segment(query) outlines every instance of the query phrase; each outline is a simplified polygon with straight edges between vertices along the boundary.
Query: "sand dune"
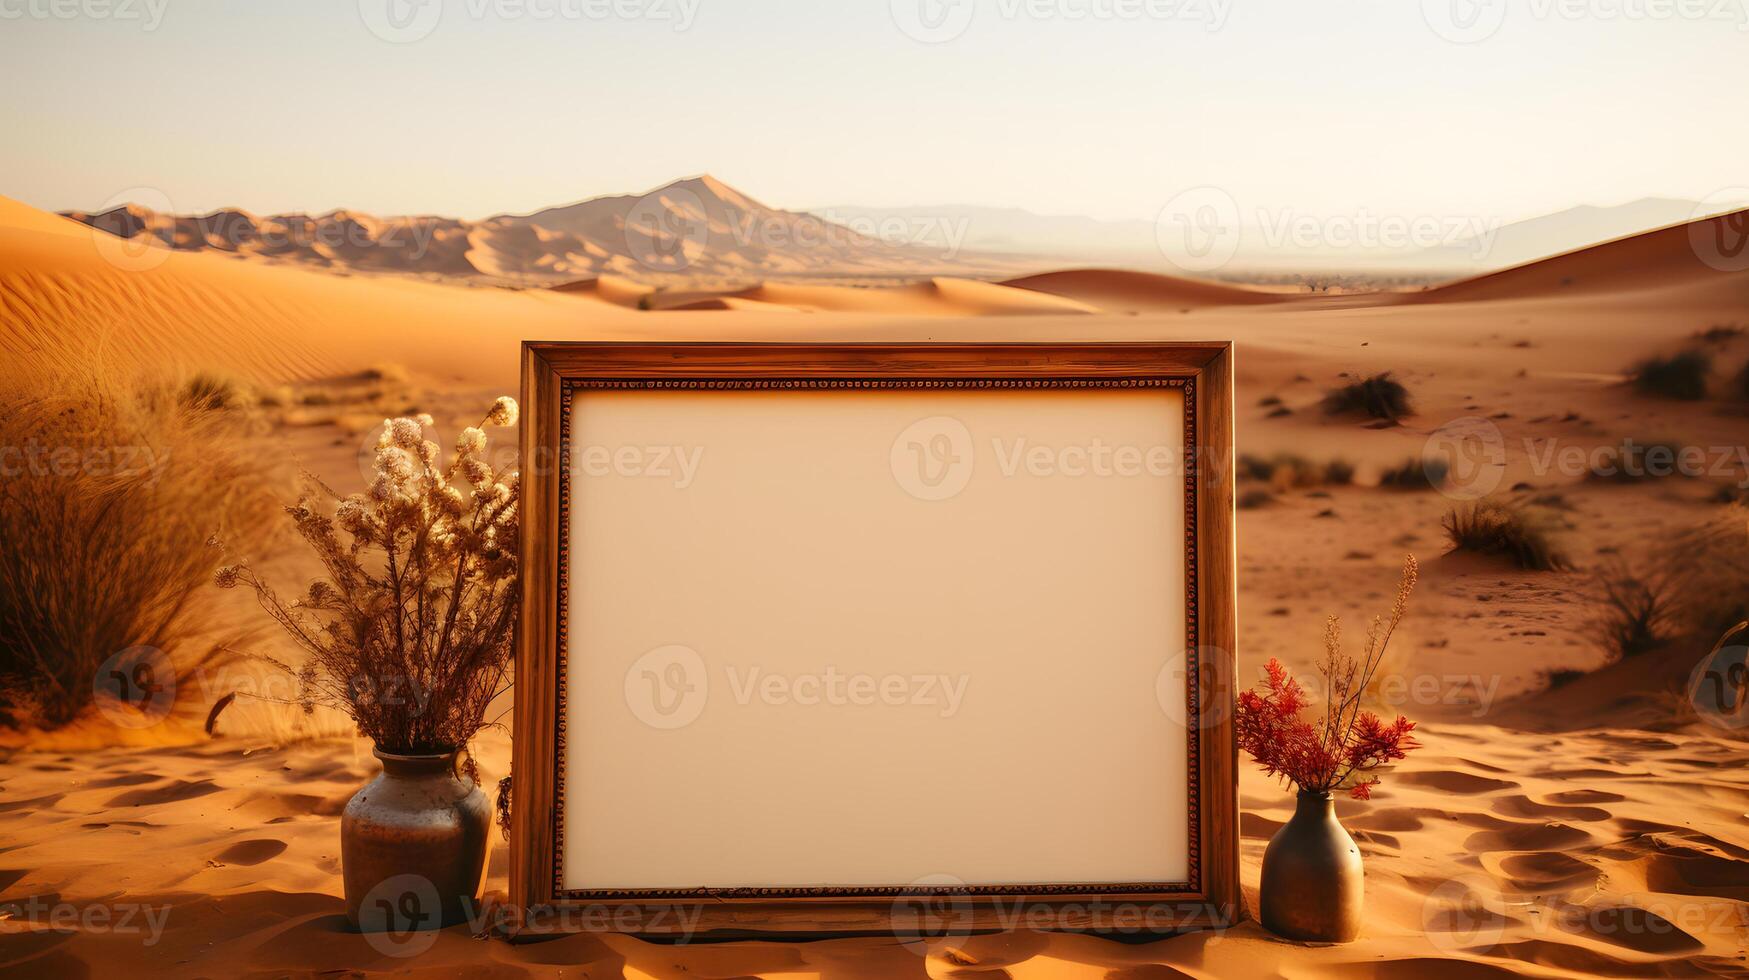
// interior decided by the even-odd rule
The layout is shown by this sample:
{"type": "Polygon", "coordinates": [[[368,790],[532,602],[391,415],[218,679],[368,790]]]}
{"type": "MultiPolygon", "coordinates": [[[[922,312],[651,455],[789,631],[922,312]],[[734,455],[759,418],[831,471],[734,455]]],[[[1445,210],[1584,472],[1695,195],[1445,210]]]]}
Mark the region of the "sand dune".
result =
{"type": "Polygon", "coordinates": [[[1413,296],[1413,302],[1464,302],[1570,296],[1596,296],[1638,291],[1662,292],[1674,288],[1705,293],[1749,306],[1749,211],[1740,211],[1641,234],[1482,276],[1428,289],[1413,296]]]}
{"type": "Polygon", "coordinates": [[[1294,294],[1132,271],[1108,269],[1078,269],[1040,274],[1004,281],[1002,285],[1042,292],[1073,299],[1112,312],[1173,312],[1197,307],[1280,303],[1292,299],[1294,294]]]}

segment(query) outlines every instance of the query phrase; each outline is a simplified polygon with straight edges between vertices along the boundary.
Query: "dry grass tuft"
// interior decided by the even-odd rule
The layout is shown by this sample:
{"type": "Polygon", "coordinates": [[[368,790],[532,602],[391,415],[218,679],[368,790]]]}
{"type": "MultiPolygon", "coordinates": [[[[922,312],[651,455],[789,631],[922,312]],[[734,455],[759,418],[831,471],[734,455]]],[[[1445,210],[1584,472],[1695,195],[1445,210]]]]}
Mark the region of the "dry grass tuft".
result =
{"type": "Polygon", "coordinates": [[[1441,523],[1455,551],[1509,558],[1518,568],[1541,571],[1558,571],[1568,567],[1568,561],[1552,540],[1549,522],[1522,508],[1492,501],[1480,501],[1449,511],[1441,523]]]}
{"type": "Polygon", "coordinates": [[[1719,324],[1704,329],[1695,333],[1695,339],[1705,343],[1725,345],[1731,343],[1743,336],[1746,332],[1743,326],[1736,324],[1719,324]]]}
{"type": "Polygon", "coordinates": [[[1707,380],[1712,364],[1711,355],[1703,351],[1688,350],[1666,358],[1650,358],[1637,365],[1631,374],[1637,391],[1643,394],[1661,398],[1692,401],[1704,399],[1707,392],[1707,380]]]}
{"type": "Polygon", "coordinates": [[[1266,483],[1277,493],[1300,489],[1311,489],[1326,486],[1344,486],[1353,482],[1354,466],[1337,458],[1321,464],[1296,455],[1283,453],[1268,457],[1246,454],[1239,457],[1239,479],[1266,483]]]}
{"type": "MultiPolygon", "coordinates": [[[[75,377],[37,377],[0,394],[0,440],[8,470],[0,491],[0,721],[54,728],[72,721],[97,697],[101,666],[125,653],[127,677],[162,692],[169,678],[138,676],[167,662],[179,674],[220,659],[225,641],[207,628],[205,586],[221,555],[207,543],[216,533],[257,541],[272,507],[259,459],[234,448],[235,418],[211,408],[219,391],[206,384],[144,386],[92,372],[75,377]],[[139,648],[155,648],[161,655],[126,654],[139,648]]],[[[194,693],[189,685],[168,685],[169,698],[194,693]]],[[[124,702],[131,693],[117,681],[124,702]]]]}
{"type": "Polygon", "coordinates": [[[1445,461],[1433,458],[1412,457],[1396,467],[1383,471],[1380,476],[1379,486],[1402,490],[1428,490],[1437,489],[1445,485],[1450,467],[1445,461]]]}
{"type": "Polygon", "coordinates": [[[1679,584],[1672,602],[1673,615],[1686,633],[1709,642],[1749,617],[1749,561],[1745,561],[1745,552],[1749,550],[1749,507],[1738,504],[1722,508],[1720,513],[1689,532],[1677,535],[1666,546],[1664,566],[1679,584]]]}
{"type": "Polygon", "coordinates": [[[197,411],[227,411],[243,407],[248,399],[243,386],[232,377],[214,372],[199,372],[188,378],[179,388],[178,398],[183,407],[197,411]]]}
{"type": "Polygon", "coordinates": [[[1410,393],[1388,371],[1351,382],[1326,394],[1323,404],[1328,414],[1360,414],[1373,418],[1394,421],[1413,414],[1410,393]]]}
{"type": "Polygon", "coordinates": [[[1618,562],[1599,575],[1601,607],[1595,622],[1605,648],[1618,658],[1635,656],[1657,648],[1671,638],[1674,628],[1674,602],[1681,586],[1676,576],[1655,564],[1651,571],[1642,573],[1631,569],[1624,563],[1618,562]]]}
{"type": "Polygon", "coordinates": [[[1260,488],[1252,488],[1241,493],[1237,499],[1236,506],[1238,510],[1253,510],[1267,506],[1275,502],[1275,495],[1268,490],[1260,488]]]}
{"type": "Polygon", "coordinates": [[[1604,446],[1590,457],[1588,480],[1617,483],[1634,483],[1680,475],[1683,449],[1680,445],[1665,441],[1635,442],[1629,438],[1620,446],[1604,446]]]}

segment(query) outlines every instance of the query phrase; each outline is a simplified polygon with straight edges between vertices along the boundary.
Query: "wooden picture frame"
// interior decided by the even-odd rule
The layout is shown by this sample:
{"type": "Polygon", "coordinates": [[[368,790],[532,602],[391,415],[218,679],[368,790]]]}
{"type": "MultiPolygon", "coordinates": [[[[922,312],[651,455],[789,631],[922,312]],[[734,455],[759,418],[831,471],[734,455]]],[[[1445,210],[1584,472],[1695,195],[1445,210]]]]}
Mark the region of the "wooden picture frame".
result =
{"type": "Polygon", "coordinates": [[[1228,925],[1244,917],[1238,876],[1237,757],[1233,731],[1236,629],[1232,350],[1228,342],[1015,343],[794,343],[524,342],[522,350],[522,608],[516,647],[510,902],[520,912],[522,933],[603,930],[692,939],[782,935],[871,934],[914,936],[1020,928],[1108,932],[1166,932],[1228,925]],[[898,883],[839,885],[566,888],[564,874],[566,668],[571,552],[569,519],[572,399],[578,392],[678,390],[696,392],[881,391],[930,392],[959,389],[1026,392],[1173,389],[1183,394],[1184,684],[1188,781],[1188,875],[1172,881],[898,883]]]}

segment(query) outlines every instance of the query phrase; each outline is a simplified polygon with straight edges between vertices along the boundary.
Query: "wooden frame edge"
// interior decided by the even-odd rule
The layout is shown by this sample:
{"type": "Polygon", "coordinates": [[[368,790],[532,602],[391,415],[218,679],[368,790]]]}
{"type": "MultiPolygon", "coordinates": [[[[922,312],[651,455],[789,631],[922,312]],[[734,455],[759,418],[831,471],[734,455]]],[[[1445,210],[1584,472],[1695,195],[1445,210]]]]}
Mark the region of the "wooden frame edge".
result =
{"type": "MultiPolygon", "coordinates": [[[[1053,930],[1131,931],[1100,916],[1101,905],[1120,916],[1125,906],[1142,905],[1141,932],[1229,926],[1246,918],[1239,881],[1237,751],[1232,732],[1237,637],[1232,344],[1224,342],[885,344],[750,343],[526,342],[522,345],[523,573],[524,596],[558,596],[560,475],[556,459],[566,378],[576,374],[627,379],[672,377],[678,358],[710,350],[712,376],[756,377],[773,373],[773,354],[864,356],[871,374],[997,378],[1015,373],[1016,362],[989,354],[1011,350],[1064,357],[1052,369],[1096,377],[1125,375],[1102,364],[1078,365],[1077,352],[1142,347],[1169,354],[1169,372],[1192,379],[1197,429],[1195,590],[1205,599],[1197,625],[1199,653],[1197,739],[1200,797],[1195,822],[1200,881],[1197,895],[1076,894],[1063,896],[897,895],[886,901],[866,896],[772,900],[682,896],[624,901],[557,898],[550,870],[555,854],[555,780],[525,777],[556,768],[557,603],[525,601],[518,623],[514,725],[510,896],[526,936],[591,930],[699,938],[900,934],[908,903],[924,902],[933,913],[945,907],[967,932],[1040,927],[1003,913],[1004,904],[1054,909],[1053,930]],[[546,683],[524,686],[523,678],[542,678],[546,683]],[[958,357],[967,363],[940,366],[958,357]]],[[[786,366],[784,375],[834,377],[848,373],[841,365],[822,370],[802,362],[786,366]]]]}

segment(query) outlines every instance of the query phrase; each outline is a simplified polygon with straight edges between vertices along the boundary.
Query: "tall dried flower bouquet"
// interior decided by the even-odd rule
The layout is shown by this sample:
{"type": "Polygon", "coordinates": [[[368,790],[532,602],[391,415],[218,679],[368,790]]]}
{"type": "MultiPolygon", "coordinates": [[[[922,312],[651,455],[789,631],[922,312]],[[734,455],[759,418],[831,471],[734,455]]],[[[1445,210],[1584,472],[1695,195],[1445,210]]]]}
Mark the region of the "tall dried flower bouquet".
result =
{"type": "Polygon", "coordinates": [[[434,421],[427,415],[387,420],[375,451],[373,479],[367,492],[342,496],[311,476],[309,493],[285,510],[326,571],[297,598],[286,602],[246,564],[225,565],[215,576],[221,588],[245,584],[309,658],[293,670],[300,679],[299,699],[307,711],[321,703],[345,710],[381,752],[399,755],[447,754],[462,749],[485,724],[488,707],[503,692],[512,652],[512,631],[518,605],[518,474],[509,467],[495,472],[488,459],[485,427],[515,425],[517,404],[508,397],[498,399],[479,427],[463,429],[447,462],[439,445],[425,438],[434,421]]]}

